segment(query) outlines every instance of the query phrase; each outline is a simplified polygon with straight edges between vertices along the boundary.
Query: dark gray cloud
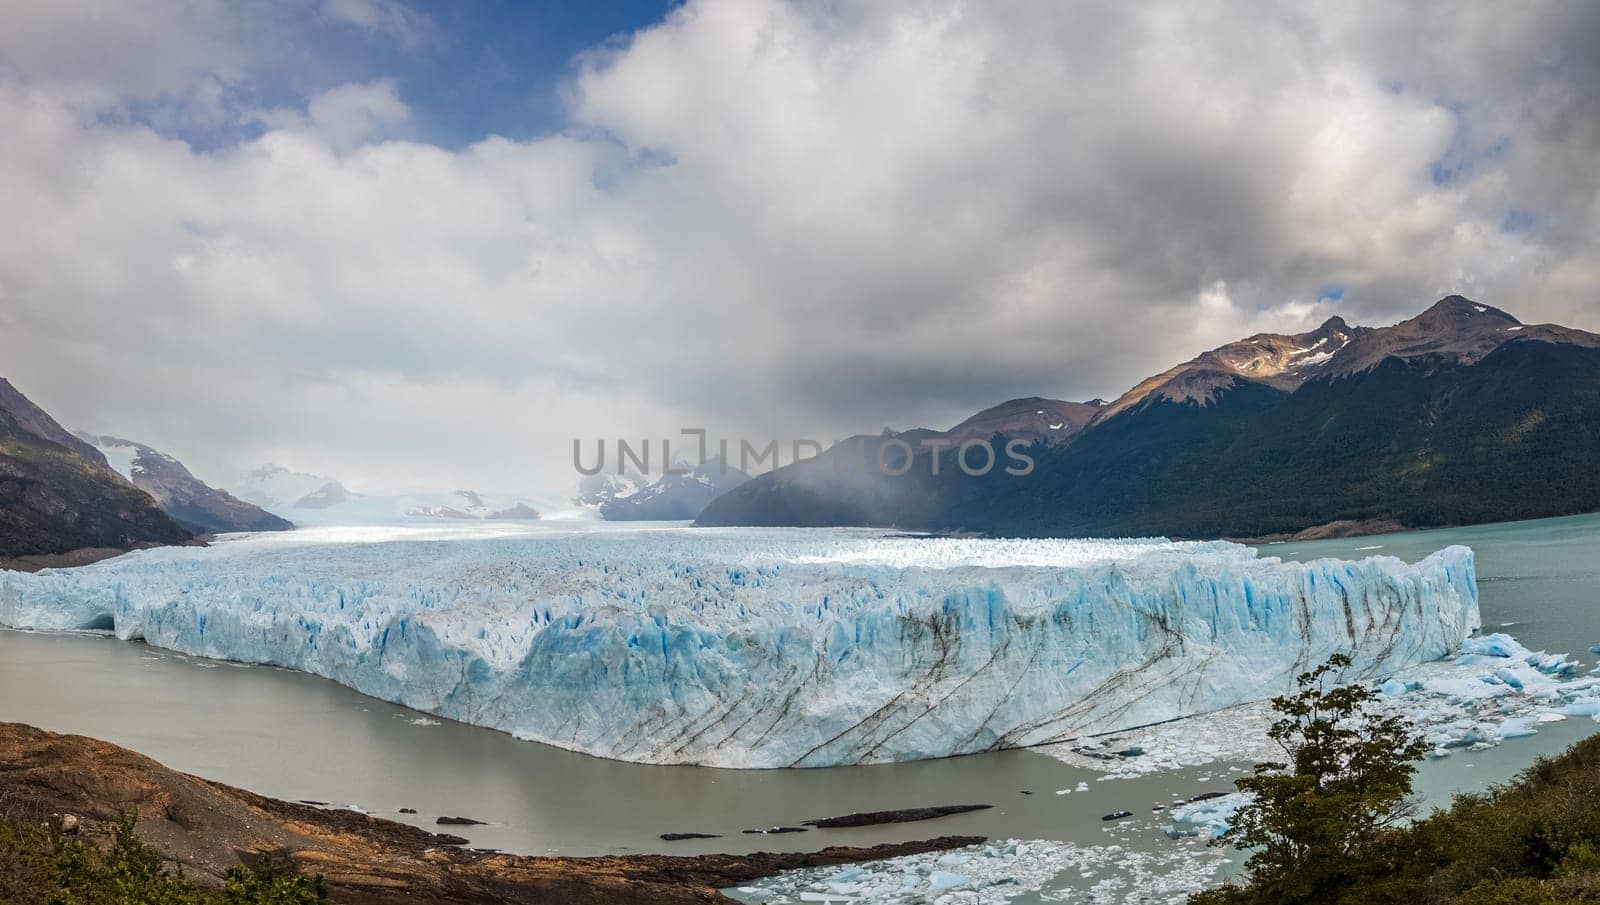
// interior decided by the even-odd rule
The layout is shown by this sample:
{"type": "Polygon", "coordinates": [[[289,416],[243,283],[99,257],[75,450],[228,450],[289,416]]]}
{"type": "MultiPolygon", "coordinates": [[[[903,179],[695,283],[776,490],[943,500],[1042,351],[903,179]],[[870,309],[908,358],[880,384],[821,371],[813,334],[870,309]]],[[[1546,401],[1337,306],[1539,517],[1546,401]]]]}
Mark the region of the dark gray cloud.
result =
{"type": "MultiPolygon", "coordinates": [[[[1286,11],[1249,3],[848,5],[719,0],[688,3],[659,24],[579,62],[566,132],[525,143],[491,138],[458,151],[407,141],[413,114],[393,81],[340,86],[287,108],[244,110],[237,99],[292,57],[290,20],[268,4],[246,9],[274,27],[243,43],[228,3],[152,5],[138,42],[121,47],[71,5],[11,5],[0,16],[0,44],[0,194],[0,347],[5,374],[72,423],[164,445],[218,480],[267,457],[376,486],[477,484],[517,489],[566,483],[571,437],[660,436],[694,424],[724,435],[837,437],[886,425],[949,425],[974,408],[1014,395],[1113,396],[1144,375],[1251,331],[1303,329],[1336,312],[1353,322],[1390,323],[1455,290],[1522,315],[1600,330],[1600,10],[1589,4],[1343,4],[1286,11]],[[217,84],[227,88],[209,115],[248,119],[265,134],[200,151],[131,106],[170,103],[190,121],[217,84]]],[[[343,2],[319,10],[409,45],[429,23],[395,3],[343,2]]]]}

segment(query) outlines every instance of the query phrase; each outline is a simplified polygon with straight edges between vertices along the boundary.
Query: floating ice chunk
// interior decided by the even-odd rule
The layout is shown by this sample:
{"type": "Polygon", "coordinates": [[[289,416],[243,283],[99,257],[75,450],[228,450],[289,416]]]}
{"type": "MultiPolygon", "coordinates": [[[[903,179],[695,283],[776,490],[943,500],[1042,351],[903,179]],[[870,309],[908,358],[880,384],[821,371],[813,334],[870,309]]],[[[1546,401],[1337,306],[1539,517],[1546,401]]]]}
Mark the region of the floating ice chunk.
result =
{"type": "Polygon", "coordinates": [[[1176,806],[1169,813],[1173,821],[1166,831],[1170,837],[1201,836],[1208,838],[1219,838],[1226,832],[1239,809],[1250,802],[1254,797],[1246,793],[1235,792],[1199,802],[1191,802],[1176,806]]]}
{"type": "MultiPolygon", "coordinates": [[[[1110,905],[1139,898],[1146,901],[1182,902],[1186,895],[1206,886],[1224,859],[1222,853],[1195,840],[1184,841],[1164,852],[1132,852],[1119,845],[1082,846],[1052,841],[1002,841],[961,850],[972,857],[959,873],[937,868],[938,852],[864,863],[856,900],[877,905],[1000,905],[1037,890],[1068,869],[1085,878],[1097,878],[1092,888],[1071,899],[1088,905],[1110,905]]],[[[810,896],[833,896],[833,901],[843,901],[818,882],[829,875],[829,868],[812,868],[782,873],[735,890],[739,901],[769,905],[824,901],[810,896]]],[[[1056,900],[1055,892],[1045,894],[1046,900],[1056,900]]]]}
{"type": "Polygon", "coordinates": [[[1522,657],[1528,655],[1529,651],[1509,635],[1502,633],[1494,633],[1467,639],[1459,646],[1463,655],[1479,655],[1500,658],[1522,657]]]}
{"type": "Polygon", "coordinates": [[[1531,736],[1537,734],[1534,724],[1539,721],[1537,717],[1519,717],[1503,721],[1499,727],[1499,734],[1502,739],[1509,739],[1531,736]]]}
{"type": "Polygon", "coordinates": [[[1516,689],[1520,690],[1524,688],[1523,682],[1515,673],[1508,669],[1504,668],[1500,668],[1495,671],[1495,676],[1509,686],[1516,689]]]}

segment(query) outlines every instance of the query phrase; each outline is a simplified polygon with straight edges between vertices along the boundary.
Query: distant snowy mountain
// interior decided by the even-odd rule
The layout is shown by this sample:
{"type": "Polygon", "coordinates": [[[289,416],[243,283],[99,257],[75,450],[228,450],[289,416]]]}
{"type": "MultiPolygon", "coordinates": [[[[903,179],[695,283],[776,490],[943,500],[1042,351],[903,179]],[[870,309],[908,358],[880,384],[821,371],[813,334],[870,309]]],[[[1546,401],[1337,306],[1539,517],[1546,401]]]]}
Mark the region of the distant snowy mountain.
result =
{"type": "Polygon", "coordinates": [[[147,445],[113,436],[85,433],[78,433],[78,438],[94,447],[114,470],[136,487],[152,496],[164,511],[186,528],[199,534],[243,531],[284,530],[293,527],[289,521],[199,480],[178,460],[147,445]]]}
{"type": "Polygon", "coordinates": [[[344,504],[361,498],[361,495],[350,492],[336,481],[331,481],[299,499],[292,504],[293,508],[306,509],[326,509],[344,504]]]}
{"type": "Polygon", "coordinates": [[[725,466],[721,457],[714,457],[700,466],[689,470],[685,463],[679,463],[678,469],[688,469],[682,474],[665,474],[653,483],[624,496],[612,498],[598,505],[600,513],[607,521],[684,520],[697,518],[712,500],[748,481],[750,476],[736,467],[725,466]]]}
{"type": "Polygon", "coordinates": [[[596,509],[611,501],[628,498],[651,484],[649,479],[635,471],[629,470],[622,474],[604,472],[584,477],[579,483],[579,491],[572,501],[582,507],[596,509]]]}
{"type": "Polygon", "coordinates": [[[523,498],[465,490],[378,495],[359,494],[346,488],[339,480],[267,464],[239,479],[240,496],[304,525],[384,525],[444,519],[530,521],[540,519],[540,511],[523,498]]]}
{"type": "Polygon", "coordinates": [[[483,494],[469,490],[458,490],[444,496],[441,502],[423,502],[406,510],[405,514],[413,517],[494,520],[536,520],[540,518],[538,511],[524,501],[493,498],[486,498],[483,494]]]}
{"type": "Polygon", "coordinates": [[[244,475],[234,483],[234,491],[240,498],[274,512],[282,513],[293,508],[324,508],[355,497],[336,480],[326,477],[292,470],[268,463],[244,475]]]}

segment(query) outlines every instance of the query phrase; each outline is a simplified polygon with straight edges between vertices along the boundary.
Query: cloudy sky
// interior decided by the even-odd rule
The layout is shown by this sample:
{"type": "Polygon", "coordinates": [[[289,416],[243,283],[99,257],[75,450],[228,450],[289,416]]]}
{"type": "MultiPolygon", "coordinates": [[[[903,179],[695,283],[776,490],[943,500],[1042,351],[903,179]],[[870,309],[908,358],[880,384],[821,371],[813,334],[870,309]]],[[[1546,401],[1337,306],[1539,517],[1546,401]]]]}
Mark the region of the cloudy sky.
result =
{"type": "Polygon", "coordinates": [[[1535,320],[1600,329],[1600,4],[1323,3],[789,2],[769,0],[408,4],[395,0],[7,0],[0,16],[0,373],[70,426],[124,435],[169,450],[218,483],[264,460],[338,476],[359,490],[566,488],[573,437],[657,437],[699,425],[720,436],[831,438],[887,426],[946,425],[982,406],[1017,395],[1114,396],[1142,376],[1249,332],[1303,330],[1336,313],[1355,323],[1390,324],[1455,290],[1535,320]]]}

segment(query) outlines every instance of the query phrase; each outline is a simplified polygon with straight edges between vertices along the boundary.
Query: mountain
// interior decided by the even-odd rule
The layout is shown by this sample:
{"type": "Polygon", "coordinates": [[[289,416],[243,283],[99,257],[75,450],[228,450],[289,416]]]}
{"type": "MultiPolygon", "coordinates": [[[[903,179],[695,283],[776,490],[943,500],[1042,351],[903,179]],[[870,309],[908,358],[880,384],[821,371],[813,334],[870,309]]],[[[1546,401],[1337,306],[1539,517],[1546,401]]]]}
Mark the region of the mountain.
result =
{"type": "Polygon", "coordinates": [[[712,500],[748,481],[750,476],[734,466],[725,466],[721,457],[713,457],[701,465],[679,474],[666,474],[642,489],[601,502],[599,508],[600,516],[609,521],[668,520],[687,520],[697,518],[712,500]]]}
{"type": "Polygon", "coordinates": [[[1204,404],[1210,402],[1218,391],[1232,385],[1237,380],[1250,380],[1285,390],[1293,390],[1308,380],[1326,371],[1333,358],[1353,342],[1372,332],[1367,328],[1350,328],[1340,317],[1332,317],[1316,330],[1295,335],[1259,334],[1204,353],[1189,361],[1142,381],[1097,414],[1103,421],[1148,399],[1160,398],[1175,402],[1196,401],[1204,404]]]}
{"type": "Polygon", "coordinates": [[[531,505],[523,502],[517,502],[498,509],[484,516],[488,520],[517,521],[531,521],[541,519],[541,513],[531,505]]]}
{"type": "Polygon", "coordinates": [[[583,477],[579,483],[579,491],[572,501],[583,508],[597,509],[609,501],[626,498],[650,485],[648,478],[630,468],[622,474],[603,472],[583,477]]]}
{"type": "Polygon", "coordinates": [[[1525,325],[1501,310],[1453,295],[1392,328],[1351,327],[1336,317],[1308,334],[1262,334],[1220,347],[1142,382],[1100,412],[1066,443],[1030,448],[1036,467],[1027,475],[961,474],[947,450],[934,477],[930,454],[900,479],[872,475],[872,506],[860,506],[859,491],[790,468],[776,470],[714,502],[700,518],[702,524],[860,524],[1009,535],[1151,535],[1255,538],[1358,533],[1566,514],[1600,510],[1600,336],[1556,325],[1525,325]]]}
{"type": "Polygon", "coordinates": [[[269,463],[249,472],[237,482],[239,496],[303,525],[323,526],[342,525],[389,525],[441,519],[531,521],[541,518],[538,510],[521,499],[486,494],[471,490],[383,495],[366,495],[349,490],[339,480],[320,475],[294,471],[269,463]]]}
{"type": "Polygon", "coordinates": [[[321,509],[358,498],[336,480],[322,476],[294,471],[268,462],[235,481],[235,492],[239,498],[281,515],[294,508],[321,509]]]}
{"type": "Polygon", "coordinates": [[[72,434],[0,377],[0,556],[12,557],[56,554],[91,548],[129,549],[137,546],[180,543],[190,540],[191,534],[160,509],[154,499],[119,476],[95,448],[72,434]]]}
{"type": "Polygon", "coordinates": [[[430,500],[418,503],[405,510],[405,514],[412,517],[496,520],[537,520],[541,517],[537,510],[522,501],[489,501],[480,493],[469,490],[459,490],[444,496],[442,501],[430,500]]]}
{"type": "Polygon", "coordinates": [[[337,481],[329,481],[289,504],[295,509],[328,509],[359,499],[361,495],[350,492],[337,481]]]}
{"type": "Polygon", "coordinates": [[[146,445],[112,436],[80,433],[78,438],[93,446],[122,477],[154,498],[163,510],[185,528],[198,534],[246,531],[267,531],[286,530],[293,527],[290,522],[200,481],[178,460],[146,445]]]}
{"type": "Polygon", "coordinates": [[[977,413],[947,431],[933,433],[929,439],[939,438],[954,446],[972,440],[987,440],[996,435],[1050,444],[1063,442],[1080,431],[1104,411],[1104,403],[1098,400],[1084,403],[1028,397],[1008,401],[977,413]]]}
{"type": "MultiPolygon", "coordinates": [[[[1101,399],[1083,403],[1027,396],[1005,402],[979,412],[947,430],[920,429],[853,436],[835,444],[814,460],[792,464],[758,477],[711,502],[697,518],[697,525],[823,526],[846,525],[917,528],[943,524],[942,513],[967,484],[956,460],[963,444],[987,441],[996,456],[996,468],[1002,469],[1013,461],[1005,450],[1012,440],[1031,452],[1064,445],[1093,422],[1108,405],[1101,399]],[[933,450],[943,448],[939,476],[932,473],[933,450]],[[904,467],[907,447],[916,457],[904,474],[884,474],[904,467]]],[[[983,467],[983,456],[974,452],[968,459],[974,469],[983,467]]]]}

